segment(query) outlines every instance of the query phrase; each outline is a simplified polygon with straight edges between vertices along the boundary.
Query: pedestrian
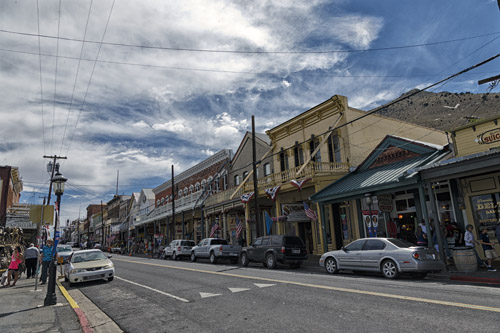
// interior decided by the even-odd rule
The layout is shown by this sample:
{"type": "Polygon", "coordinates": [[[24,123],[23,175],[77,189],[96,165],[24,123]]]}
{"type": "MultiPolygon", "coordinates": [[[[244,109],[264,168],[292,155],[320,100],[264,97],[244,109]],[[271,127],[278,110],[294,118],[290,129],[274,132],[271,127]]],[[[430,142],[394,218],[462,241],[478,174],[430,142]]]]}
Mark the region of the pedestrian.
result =
{"type": "Polygon", "coordinates": [[[495,258],[499,257],[498,256],[493,248],[494,243],[489,241],[488,229],[484,226],[481,230],[480,238],[480,242],[483,248],[486,257],[488,262],[488,271],[494,272],[497,270],[492,267],[492,262],[495,258]]]}
{"type": "Polygon", "coordinates": [[[452,222],[451,225],[453,226],[455,242],[455,247],[459,247],[464,245],[464,234],[461,229],[458,225],[457,222],[452,222]]]}
{"type": "Polygon", "coordinates": [[[497,223],[495,231],[495,234],[498,241],[500,242],[500,219],[497,223]]]}
{"type": "Polygon", "coordinates": [[[7,278],[8,284],[4,287],[9,287],[12,279],[14,280],[14,282],[11,286],[15,286],[17,281],[19,277],[19,272],[21,263],[24,261],[23,255],[22,255],[20,246],[16,246],[14,252],[11,257],[11,261],[9,266],[8,267],[8,273],[7,278]]]}
{"type": "Polygon", "coordinates": [[[423,230],[421,226],[419,226],[417,227],[416,236],[417,240],[416,244],[419,246],[424,246],[426,247],[428,243],[426,234],[423,230]]]}
{"type": "Polygon", "coordinates": [[[27,249],[26,249],[24,257],[25,257],[25,260],[27,272],[27,279],[34,277],[35,277],[37,262],[38,259],[40,254],[38,248],[33,245],[35,244],[31,243],[29,248],[27,249]]]}
{"type": "Polygon", "coordinates": [[[40,280],[42,285],[46,283],[47,282],[48,270],[50,264],[53,259],[54,248],[52,239],[48,239],[45,246],[43,247],[42,252],[40,255],[40,262],[42,267],[40,280]]]}
{"type": "Polygon", "coordinates": [[[480,258],[475,248],[476,243],[477,244],[481,244],[476,240],[475,241],[474,235],[472,232],[474,228],[473,225],[469,224],[466,227],[465,237],[464,235],[465,246],[471,247],[473,250],[477,259],[477,263],[481,268],[481,266],[488,267],[486,263],[480,258]]]}

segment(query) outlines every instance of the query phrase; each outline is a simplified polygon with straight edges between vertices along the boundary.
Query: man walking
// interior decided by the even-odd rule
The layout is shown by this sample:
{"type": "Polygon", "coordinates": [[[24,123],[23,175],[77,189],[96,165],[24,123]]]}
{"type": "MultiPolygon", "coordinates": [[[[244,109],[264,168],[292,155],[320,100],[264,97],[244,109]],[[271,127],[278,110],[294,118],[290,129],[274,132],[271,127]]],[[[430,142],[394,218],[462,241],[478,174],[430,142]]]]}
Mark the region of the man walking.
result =
{"type": "Polygon", "coordinates": [[[37,247],[35,247],[33,243],[31,243],[29,248],[25,250],[25,255],[24,255],[27,273],[27,279],[34,277],[36,272],[37,261],[39,257],[39,251],[37,247]]]}
{"type": "Polygon", "coordinates": [[[500,219],[497,223],[496,227],[495,232],[496,237],[500,244],[500,219]]]}
{"type": "Polygon", "coordinates": [[[42,252],[40,256],[40,261],[42,266],[41,277],[41,283],[42,285],[46,283],[48,274],[48,269],[53,257],[54,248],[52,239],[48,239],[45,246],[43,247],[42,252]]]}
{"type": "Polygon", "coordinates": [[[496,253],[493,248],[494,243],[489,241],[488,229],[484,226],[481,230],[480,238],[480,242],[483,248],[486,257],[488,262],[488,271],[494,272],[497,270],[492,267],[492,261],[499,256],[496,253]]]}

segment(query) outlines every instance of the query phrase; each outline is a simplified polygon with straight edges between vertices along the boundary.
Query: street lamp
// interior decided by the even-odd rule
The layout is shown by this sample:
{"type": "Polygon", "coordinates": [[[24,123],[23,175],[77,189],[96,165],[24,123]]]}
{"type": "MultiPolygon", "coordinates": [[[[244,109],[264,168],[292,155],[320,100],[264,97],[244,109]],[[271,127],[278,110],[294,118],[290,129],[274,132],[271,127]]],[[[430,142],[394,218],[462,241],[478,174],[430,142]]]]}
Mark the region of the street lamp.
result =
{"type": "MultiPolygon", "coordinates": [[[[64,191],[64,185],[67,180],[58,170],[56,174],[51,180],[54,185],[54,192],[57,196],[56,207],[56,217],[54,227],[54,233],[55,237],[54,242],[54,247],[56,247],[58,242],[59,234],[57,230],[58,228],[58,223],[60,219],[60,211],[61,197],[64,191]]],[[[56,269],[57,263],[55,262],[56,258],[56,249],[54,248],[52,260],[50,266],[50,270],[49,281],[47,289],[47,294],[44,301],[45,306],[51,305],[55,305],[57,303],[57,299],[55,291],[56,277],[56,269]]]]}

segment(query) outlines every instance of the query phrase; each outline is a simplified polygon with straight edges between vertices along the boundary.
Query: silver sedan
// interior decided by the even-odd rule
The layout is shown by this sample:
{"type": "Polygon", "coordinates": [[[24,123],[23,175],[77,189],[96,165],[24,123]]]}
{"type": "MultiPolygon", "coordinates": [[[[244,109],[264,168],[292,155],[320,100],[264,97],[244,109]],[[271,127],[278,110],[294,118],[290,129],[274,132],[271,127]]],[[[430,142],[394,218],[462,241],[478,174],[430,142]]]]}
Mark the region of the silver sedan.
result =
{"type": "Polygon", "coordinates": [[[402,273],[411,273],[416,278],[423,279],[430,272],[440,271],[444,268],[444,264],[439,260],[438,253],[433,249],[417,246],[406,241],[392,238],[362,238],[351,243],[339,250],[327,252],[322,255],[319,262],[320,266],[325,268],[328,273],[333,274],[341,270],[365,271],[374,272],[381,272],[386,278],[393,279],[397,278],[402,273]]]}

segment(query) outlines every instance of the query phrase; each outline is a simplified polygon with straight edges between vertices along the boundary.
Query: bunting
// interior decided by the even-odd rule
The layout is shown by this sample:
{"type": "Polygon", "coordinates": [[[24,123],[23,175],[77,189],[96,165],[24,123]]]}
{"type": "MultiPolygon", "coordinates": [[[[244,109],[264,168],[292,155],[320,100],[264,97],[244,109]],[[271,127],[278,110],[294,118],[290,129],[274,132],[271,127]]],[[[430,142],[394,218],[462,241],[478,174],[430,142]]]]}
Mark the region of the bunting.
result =
{"type": "Polygon", "coordinates": [[[265,192],[270,199],[274,202],[279,191],[280,187],[281,186],[275,186],[277,187],[269,188],[265,189],[265,192]]]}
{"type": "Polygon", "coordinates": [[[242,203],[246,203],[249,202],[252,197],[253,197],[254,193],[255,192],[248,192],[250,193],[246,193],[241,196],[241,201],[242,203]]]}
{"type": "Polygon", "coordinates": [[[299,191],[301,191],[303,186],[313,178],[308,177],[300,181],[294,180],[292,180],[290,181],[291,185],[292,185],[298,188],[299,191]]]}

